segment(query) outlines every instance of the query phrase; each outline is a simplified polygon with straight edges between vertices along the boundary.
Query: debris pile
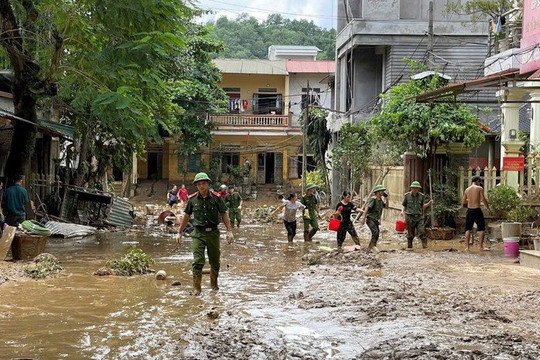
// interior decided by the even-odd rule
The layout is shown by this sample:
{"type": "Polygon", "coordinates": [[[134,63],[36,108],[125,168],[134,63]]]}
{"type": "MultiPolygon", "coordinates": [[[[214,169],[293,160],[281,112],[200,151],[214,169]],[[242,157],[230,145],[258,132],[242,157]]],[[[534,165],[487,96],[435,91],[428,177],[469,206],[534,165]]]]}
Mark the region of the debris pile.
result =
{"type": "Polygon", "coordinates": [[[154,272],[149,266],[155,263],[154,259],[145,253],[140,249],[131,249],[125,256],[108,261],[105,268],[98,269],[94,274],[100,276],[114,275],[123,276],[131,276],[137,274],[144,274],[154,272]]]}
{"type": "Polygon", "coordinates": [[[42,279],[51,276],[55,275],[63,269],[58,260],[55,256],[49,253],[42,253],[34,258],[34,264],[26,266],[23,269],[25,275],[31,278],[36,279],[42,279]]]}
{"type": "Polygon", "coordinates": [[[306,254],[302,257],[302,260],[309,265],[327,265],[346,264],[348,263],[356,265],[375,269],[379,269],[382,267],[381,263],[374,253],[363,250],[347,251],[338,250],[336,249],[329,252],[322,248],[320,251],[306,254]]]}

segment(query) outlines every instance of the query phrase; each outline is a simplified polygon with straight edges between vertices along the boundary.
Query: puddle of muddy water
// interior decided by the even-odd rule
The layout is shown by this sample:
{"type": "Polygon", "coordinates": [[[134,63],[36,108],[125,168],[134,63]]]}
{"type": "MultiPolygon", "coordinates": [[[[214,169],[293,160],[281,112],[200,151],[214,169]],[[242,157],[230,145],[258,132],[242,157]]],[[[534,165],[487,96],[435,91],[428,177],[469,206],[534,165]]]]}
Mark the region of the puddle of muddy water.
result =
{"type": "MultiPolygon", "coordinates": [[[[314,237],[318,243],[304,244],[300,231],[292,245],[287,243],[283,227],[277,224],[267,225],[247,225],[234,232],[238,243],[229,245],[222,241],[222,258],[219,293],[215,294],[209,290],[207,274],[203,278],[203,296],[196,298],[191,297],[191,240],[187,237],[178,249],[172,236],[153,233],[127,232],[105,233],[78,240],[51,240],[45,249],[59,258],[66,271],[59,277],[42,281],[21,281],[0,287],[1,339],[0,354],[8,358],[90,358],[94,359],[169,358],[182,354],[184,347],[197,358],[194,336],[200,336],[215,324],[243,329],[242,321],[250,318],[255,320],[261,332],[258,341],[291,345],[293,353],[301,358],[352,358],[364,352],[363,348],[385,340],[392,341],[399,333],[413,335],[426,332],[419,324],[412,326],[409,317],[367,323],[355,329],[354,322],[368,315],[364,308],[344,314],[335,314],[333,308],[340,312],[344,303],[358,306],[355,302],[359,295],[343,288],[348,284],[328,283],[328,278],[310,278],[305,286],[301,280],[291,284],[287,276],[302,269],[301,257],[321,246],[335,248],[335,233],[321,232],[314,237]],[[168,280],[156,281],[152,275],[129,277],[99,277],[91,275],[109,259],[122,255],[131,247],[140,248],[156,260],[155,269],[167,271],[168,280]],[[313,297],[320,288],[321,305],[302,307],[301,293],[307,286],[313,297]],[[283,300],[283,294],[273,295],[284,289],[301,300],[283,300]],[[217,312],[218,322],[209,319],[210,312],[217,312]],[[181,280],[182,286],[171,286],[172,280],[181,280]],[[337,299],[324,298],[324,294],[336,294],[337,299]],[[204,328],[199,332],[190,331],[193,327],[204,328]]],[[[467,268],[463,260],[452,269],[452,256],[437,256],[437,252],[463,248],[463,243],[457,240],[448,242],[432,242],[428,251],[418,250],[414,253],[399,253],[410,263],[422,257],[422,262],[435,271],[443,266],[457,274],[467,268]]],[[[368,269],[352,266],[345,269],[360,282],[370,284],[370,279],[386,281],[387,269],[368,269]]],[[[478,268],[477,258],[493,259],[502,257],[502,248],[495,246],[492,252],[471,251],[469,269],[478,268]]],[[[407,241],[402,237],[382,237],[379,248],[390,251],[402,249],[407,241]]],[[[396,257],[388,263],[392,269],[399,271],[400,264],[396,257]]],[[[360,233],[363,245],[368,243],[369,231],[360,233]]],[[[449,295],[432,291],[433,297],[447,299],[449,295]]],[[[360,293],[365,299],[373,293],[360,293]]],[[[400,293],[390,288],[383,291],[400,293]]],[[[373,313],[383,319],[383,314],[373,313]]],[[[493,271],[498,268],[484,268],[493,271]]]]}
{"type": "Polygon", "coordinates": [[[0,310],[2,317],[0,352],[3,357],[54,358],[150,358],[178,353],[178,342],[193,323],[206,316],[207,311],[212,308],[222,311],[253,297],[262,296],[281,287],[288,274],[301,267],[300,257],[311,248],[300,242],[288,245],[282,227],[248,225],[235,231],[237,239],[242,239],[239,244],[229,245],[222,241],[222,261],[220,279],[220,290],[217,295],[210,293],[207,274],[203,278],[203,297],[197,298],[191,297],[191,241],[187,236],[178,249],[172,236],[127,232],[104,233],[81,239],[51,239],[45,249],[57,257],[66,270],[59,277],[42,281],[22,281],[3,285],[0,289],[0,310]],[[93,272],[104,265],[107,260],[122,255],[131,247],[140,248],[156,260],[155,269],[167,271],[168,277],[166,281],[156,281],[152,275],[125,277],[96,277],[93,272]],[[172,280],[181,280],[182,286],[171,286],[172,280]]]}

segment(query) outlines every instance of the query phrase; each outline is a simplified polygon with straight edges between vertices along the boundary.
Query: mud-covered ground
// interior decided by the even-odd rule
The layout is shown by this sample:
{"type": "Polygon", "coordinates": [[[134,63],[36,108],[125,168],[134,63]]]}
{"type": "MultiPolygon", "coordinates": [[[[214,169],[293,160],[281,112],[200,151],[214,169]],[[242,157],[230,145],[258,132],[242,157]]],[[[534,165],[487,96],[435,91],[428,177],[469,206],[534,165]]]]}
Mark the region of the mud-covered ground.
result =
{"type": "Polygon", "coordinates": [[[540,285],[540,272],[522,267],[510,261],[482,253],[464,253],[450,250],[441,252],[425,251],[408,252],[396,250],[374,254],[361,251],[323,254],[319,259],[313,259],[313,255],[304,256],[305,263],[320,263],[316,265],[307,265],[300,271],[291,275],[288,285],[275,294],[269,294],[265,300],[257,300],[242,311],[237,310],[224,311],[218,320],[205,319],[199,327],[192,328],[185,338],[192,339],[182,359],[468,359],[540,359],[540,325],[539,319],[540,285]]]}
{"type": "MultiPolygon", "coordinates": [[[[294,245],[288,246],[281,221],[255,223],[248,212],[242,229],[236,231],[237,243],[223,246],[220,291],[216,294],[209,291],[206,277],[202,297],[190,297],[191,281],[189,272],[191,257],[188,239],[179,250],[167,228],[158,226],[140,209],[141,224],[132,230],[76,241],[51,241],[50,252],[58,254],[67,267],[63,278],[23,283],[12,281],[0,287],[4,294],[1,318],[10,322],[8,329],[22,333],[6,347],[11,358],[48,358],[53,354],[69,357],[84,350],[83,357],[121,359],[135,358],[146,359],[349,359],[540,359],[540,271],[526,268],[503,256],[502,243],[494,244],[489,252],[477,251],[463,252],[464,244],[458,240],[431,242],[427,250],[418,249],[417,241],[413,252],[402,251],[406,239],[393,231],[392,224],[384,224],[378,246],[381,252],[351,251],[335,251],[335,234],[322,230],[315,236],[313,245],[303,243],[300,223],[294,245]],[[172,287],[168,282],[159,285],[153,278],[115,279],[96,278],[92,274],[112,252],[122,253],[127,246],[140,246],[157,259],[157,266],[166,269],[173,279],[182,279],[182,286],[172,287]],[[29,287],[41,300],[17,299],[9,294],[22,293],[29,287]],[[69,346],[57,340],[76,332],[76,342],[69,346]],[[28,310],[24,316],[12,309],[19,306],[28,310]],[[49,346],[33,345],[44,336],[49,346]],[[50,347],[67,348],[55,353],[50,347]],[[42,334],[33,330],[42,328],[42,334]]],[[[0,262],[0,285],[9,280],[18,280],[23,276],[22,263],[0,262]]],[[[369,242],[369,231],[359,231],[362,247],[369,242]]],[[[349,236],[345,245],[352,244],[349,236]]]]}
{"type": "Polygon", "coordinates": [[[20,262],[0,261],[0,285],[4,284],[5,282],[18,280],[23,278],[24,274],[23,269],[24,263],[20,262]]]}

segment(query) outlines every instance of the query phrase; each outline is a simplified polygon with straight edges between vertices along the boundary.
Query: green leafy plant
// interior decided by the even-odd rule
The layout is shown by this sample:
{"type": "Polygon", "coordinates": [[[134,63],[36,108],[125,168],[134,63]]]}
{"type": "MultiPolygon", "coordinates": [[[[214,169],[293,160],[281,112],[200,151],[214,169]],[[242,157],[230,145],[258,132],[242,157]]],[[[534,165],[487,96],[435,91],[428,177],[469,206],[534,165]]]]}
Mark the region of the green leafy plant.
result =
{"type": "Polygon", "coordinates": [[[508,214],[508,219],[515,222],[526,222],[534,220],[533,217],[534,213],[533,209],[529,206],[526,206],[520,205],[515,208],[509,211],[508,214]]]}
{"type": "Polygon", "coordinates": [[[459,203],[460,199],[457,193],[457,188],[454,184],[446,182],[448,183],[437,183],[433,185],[433,207],[434,215],[439,226],[443,227],[447,226],[451,227],[455,227],[455,222],[454,217],[461,207],[459,203]]]}
{"type": "Polygon", "coordinates": [[[322,175],[321,170],[315,170],[313,171],[307,171],[306,174],[306,183],[312,183],[318,186],[319,187],[323,187],[325,183],[322,175]]]}
{"type": "Polygon", "coordinates": [[[64,269],[59,263],[55,256],[47,253],[42,253],[34,260],[36,264],[25,266],[23,269],[25,275],[34,279],[42,279],[54,275],[64,269]]]}
{"type": "Polygon", "coordinates": [[[338,171],[342,176],[341,181],[345,181],[346,170],[350,171],[352,183],[346,185],[352,189],[355,189],[356,181],[359,181],[362,176],[367,173],[372,162],[372,157],[374,145],[372,130],[369,123],[364,122],[359,124],[346,124],[341,128],[338,140],[332,151],[332,163],[334,170],[338,171]]]}
{"type": "Polygon", "coordinates": [[[507,185],[500,184],[488,192],[488,200],[492,211],[495,216],[502,219],[507,219],[510,212],[515,209],[520,205],[520,199],[515,190],[515,189],[507,185]]]}
{"type": "Polygon", "coordinates": [[[112,269],[116,275],[125,276],[131,276],[135,274],[144,274],[150,272],[150,265],[155,263],[154,259],[145,253],[140,249],[132,249],[123,257],[111,260],[107,262],[106,266],[112,269]]]}
{"type": "MultiPolygon", "coordinates": [[[[371,123],[377,140],[384,140],[389,147],[399,149],[400,152],[411,151],[424,159],[424,168],[434,168],[436,150],[445,145],[458,142],[472,148],[478,146],[484,142],[485,137],[475,110],[458,103],[452,103],[438,102],[434,104],[420,103],[415,101],[415,97],[430,90],[434,90],[445,86],[448,80],[436,75],[426,78],[402,83],[391,87],[387,93],[382,95],[384,105],[379,113],[371,119],[371,123]]],[[[422,64],[409,59],[408,62],[412,73],[425,70],[422,64]]]]}

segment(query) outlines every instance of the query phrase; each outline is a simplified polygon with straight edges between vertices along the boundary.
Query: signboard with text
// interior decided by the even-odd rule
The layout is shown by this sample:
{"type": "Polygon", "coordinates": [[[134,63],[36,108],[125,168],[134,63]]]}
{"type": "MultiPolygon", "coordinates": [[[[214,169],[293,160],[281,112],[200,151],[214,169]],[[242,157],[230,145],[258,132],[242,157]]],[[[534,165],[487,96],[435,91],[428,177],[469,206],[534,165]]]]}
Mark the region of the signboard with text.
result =
{"type": "Polygon", "coordinates": [[[520,73],[524,73],[540,69],[540,0],[524,0],[523,5],[523,21],[521,45],[521,60],[520,73]]]}
{"type": "Polygon", "coordinates": [[[507,171],[523,171],[524,169],[524,158],[525,157],[522,156],[518,157],[503,157],[503,166],[502,170],[507,171]]]}

